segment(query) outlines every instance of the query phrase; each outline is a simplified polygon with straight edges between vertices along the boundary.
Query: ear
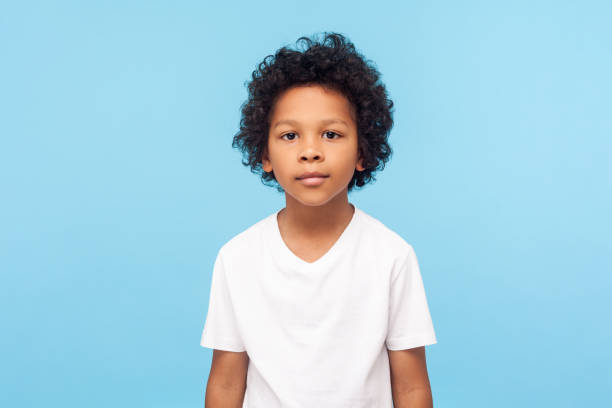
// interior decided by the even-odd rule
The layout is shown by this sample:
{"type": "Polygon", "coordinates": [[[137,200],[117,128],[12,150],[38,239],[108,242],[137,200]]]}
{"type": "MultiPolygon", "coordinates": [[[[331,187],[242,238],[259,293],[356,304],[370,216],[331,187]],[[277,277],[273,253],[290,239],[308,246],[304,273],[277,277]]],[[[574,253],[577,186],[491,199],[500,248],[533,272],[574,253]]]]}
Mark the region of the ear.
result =
{"type": "Polygon", "coordinates": [[[357,171],[361,171],[365,170],[365,167],[363,165],[363,157],[360,156],[360,157],[355,167],[357,171]]]}
{"type": "Polygon", "coordinates": [[[267,153],[267,149],[265,149],[262,155],[262,167],[264,171],[268,173],[272,171],[272,166],[267,153]]]}

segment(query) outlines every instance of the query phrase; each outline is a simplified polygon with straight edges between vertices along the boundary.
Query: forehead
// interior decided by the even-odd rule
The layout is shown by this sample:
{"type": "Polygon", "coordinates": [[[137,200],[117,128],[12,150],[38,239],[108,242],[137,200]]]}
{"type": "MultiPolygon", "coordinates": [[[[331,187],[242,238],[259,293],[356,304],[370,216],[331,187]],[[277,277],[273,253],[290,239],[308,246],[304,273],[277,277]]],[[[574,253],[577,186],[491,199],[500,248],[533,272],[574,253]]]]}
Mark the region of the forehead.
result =
{"type": "Polygon", "coordinates": [[[271,113],[271,121],[287,119],[302,120],[308,120],[332,115],[348,121],[352,119],[352,106],[346,97],[338,91],[326,88],[319,85],[302,85],[290,88],[279,95],[271,113]]]}

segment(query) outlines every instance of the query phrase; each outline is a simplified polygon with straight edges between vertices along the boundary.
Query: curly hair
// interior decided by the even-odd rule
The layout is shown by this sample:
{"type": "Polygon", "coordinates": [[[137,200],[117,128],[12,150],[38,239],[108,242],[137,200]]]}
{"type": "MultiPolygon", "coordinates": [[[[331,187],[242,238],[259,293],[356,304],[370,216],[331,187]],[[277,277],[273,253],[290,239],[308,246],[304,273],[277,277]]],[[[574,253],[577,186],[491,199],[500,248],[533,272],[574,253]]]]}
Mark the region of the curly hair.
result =
{"type": "Polygon", "coordinates": [[[278,192],[284,192],[272,172],[265,172],[262,167],[262,157],[267,147],[270,115],[277,99],[286,90],[294,86],[315,84],[338,91],[348,99],[356,115],[359,153],[363,161],[364,171],[356,171],[348,185],[348,192],[356,186],[361,187],[375,179],[374,172],[383,169],[392,154],[392,150],[387,140],[393,124],[393,101],[388,98],[386,88],[379,80],[380,74],[369,60],[365,60],[352,43],[341,34],[325,32],[323,40],[318,42],[316,38],[300,37],[295,43],[299,45],[300,41],[307,43],[307,48],[302,51],[283,47],[277,50],[275,54],[266,56],[253,73],[251,81],[244,84],[248,86],[248,98],[241,106],[240,130],[233,136],[232,147],[241,149],[244,158],[242,164],[250,167],[252,173],[261,174],[262,184],[270,186],[276,185],[278,192]]]}

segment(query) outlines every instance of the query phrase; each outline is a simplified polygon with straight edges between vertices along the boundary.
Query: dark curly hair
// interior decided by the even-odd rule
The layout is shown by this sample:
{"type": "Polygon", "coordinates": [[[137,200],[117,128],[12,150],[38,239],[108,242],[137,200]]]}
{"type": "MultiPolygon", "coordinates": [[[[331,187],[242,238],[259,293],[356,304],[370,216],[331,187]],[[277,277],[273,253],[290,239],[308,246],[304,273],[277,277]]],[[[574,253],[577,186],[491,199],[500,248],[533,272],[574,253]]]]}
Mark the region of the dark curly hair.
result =
{"type": "Polygon", "coordinates": [[[393,101],[388,98],[386,88],[379,80],[380,74],[369,60],[365,60],[352,43],[341,34],[325,32],[323,41],[316,41],[316,38],[300,37],[296,42],[304,41],[308,47],[302,51],[283,47],[277,50],[275,55],[267,55],[252,74],[252,80],[244,84],[248,86],[248,98],[241,106],[240,131],[233,136],[232,147],[240,149],[244,156],[243,165],[251,167],[251,172],[261,175],[262,183],[269,186],[276,186],[279,193],[284,191],[277,181],[273,173],[262,171],[262,157],[267,147],[270,115],[276,101],[282,92],[294,86],[315,84],[338,91],[348,99],[355,111],[358,137],[359,154],[363,159],[363,171],[356,170],[348,186],[348,191],[352,190],[354,186],[361,187],[375,179],[374,174],[375,170],[382,170],[392,154],[392,150],[387,141],[393,122],[393,101]]]}

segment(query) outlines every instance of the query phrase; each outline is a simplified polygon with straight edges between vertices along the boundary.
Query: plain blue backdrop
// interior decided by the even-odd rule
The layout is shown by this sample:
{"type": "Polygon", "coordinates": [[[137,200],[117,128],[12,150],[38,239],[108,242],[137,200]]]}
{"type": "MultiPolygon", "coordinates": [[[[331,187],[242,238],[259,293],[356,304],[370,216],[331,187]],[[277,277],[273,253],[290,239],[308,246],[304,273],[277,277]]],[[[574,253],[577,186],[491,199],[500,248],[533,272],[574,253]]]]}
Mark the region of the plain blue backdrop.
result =
{"type": "Polygon", "coordinates": [[[248,226],[284,206],[284,196],[265,186],[241,162],[241,154],[231,146],[250,74],[263,57],[303,36],[332,30],[345,34],[378,68],[395,104],[395,125],[390,136],[394,156],[374,182],[348,198],[404,237],[416,249],[439,344],[426,347],[435,407],[596,407],[610,405],[612,250],[610,237],[612,198],[612,52],[612,3],[601,1],[350,1],[331,2],[61,1],[2,2],[0,9],[0,131],[1,405],[5,407],[201,407],[213,351],[198,346],[207,310],[213,260],[221,245],[248,226]]]}

